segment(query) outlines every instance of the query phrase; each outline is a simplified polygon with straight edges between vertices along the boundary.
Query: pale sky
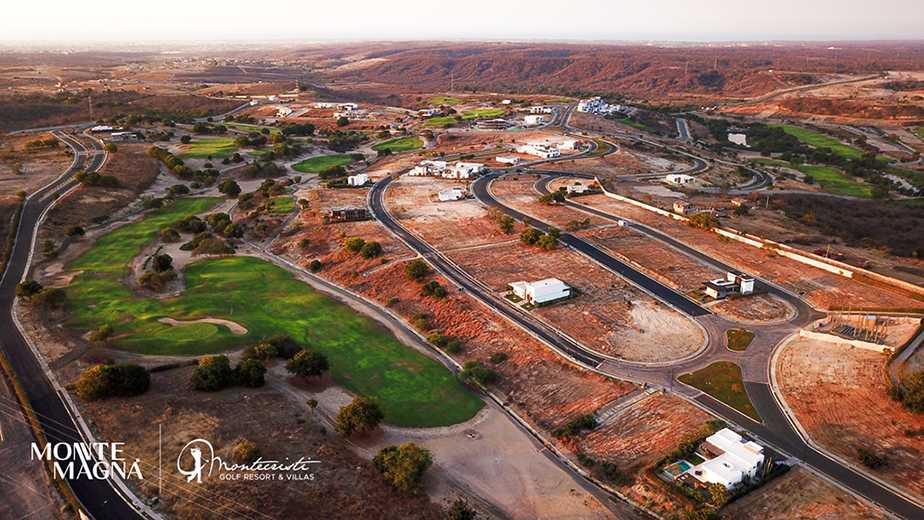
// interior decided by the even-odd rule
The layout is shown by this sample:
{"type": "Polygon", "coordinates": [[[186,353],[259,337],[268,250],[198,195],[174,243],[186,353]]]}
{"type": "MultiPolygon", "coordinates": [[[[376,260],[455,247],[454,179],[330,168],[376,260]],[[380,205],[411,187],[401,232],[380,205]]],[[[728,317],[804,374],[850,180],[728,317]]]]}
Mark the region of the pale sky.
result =
{"type": "Polygon", "coordinates": [[[158,41],[163,40],[329,40],[417,40],[421,39],[560,40],[760,41],[773,40],[924,40],[924,7],[921,0],[617,0],[605,1],[529,0],[367,0],[335,1],[301,0],[274,2],[227,0],[162,0],[151,2],[124,0],[94,0],[90,2],[43,0],[36,4],[24,1],[5,2],[0,40],[158,41]]]}

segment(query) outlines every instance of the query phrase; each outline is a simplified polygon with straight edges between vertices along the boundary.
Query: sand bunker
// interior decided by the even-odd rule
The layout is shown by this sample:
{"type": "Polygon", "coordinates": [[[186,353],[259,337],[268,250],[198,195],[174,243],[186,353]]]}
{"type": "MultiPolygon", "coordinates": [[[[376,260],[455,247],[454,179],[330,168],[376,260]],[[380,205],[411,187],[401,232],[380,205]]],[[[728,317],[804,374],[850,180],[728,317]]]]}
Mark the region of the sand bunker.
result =
{"type": "Polygon", "coordinates": [[[157,321],[176,327],[198,323],[208,323],[227,326],[232,334],[239,335],[247,334],[247,329],[235,322],[229,320],[212,318],[207,318],[191,321],[180,321],[170,318],[162,318],[157,321]]]}

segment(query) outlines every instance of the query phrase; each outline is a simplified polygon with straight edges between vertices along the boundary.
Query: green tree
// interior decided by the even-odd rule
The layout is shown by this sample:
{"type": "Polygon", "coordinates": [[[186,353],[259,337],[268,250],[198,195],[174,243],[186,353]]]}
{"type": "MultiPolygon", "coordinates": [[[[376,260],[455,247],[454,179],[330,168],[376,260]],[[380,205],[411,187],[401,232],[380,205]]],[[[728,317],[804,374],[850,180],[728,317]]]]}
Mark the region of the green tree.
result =
{"type": "Polygon", "coordinates": [[[244,232],[242,228],[238,224],[234,223],[229,223],[223,228],[222,233],[226,238],[241,238],[244,236],[244,232]]]}
{"type": "Polygon", "coordinates": [[[356,253],[360,252],[365,245],[364,239],[357,237],[352,237],[346,239],[344,243],[344,249],[352,253],[356,253]]]}
{"type": "Polygon", "coordinates": [[[258,359],[252,358],[241,361],[235,368],[235,379],[243,386],[251,388],[256,388],[264,386],[265,382],[265,374],[268,368],[258,359]]]}
{"type": "Polygon", "coordinates": [[[257,444],[248,440],[244,440],[235,447],[232,453],[232,459],[235,464],[251,465],[262,457],[262,453],[257,444]]]}
{"type": "Polygon", "coordinates": [[[159,273],[167,271],[173,269],[172,262],[172,257],[168,254],[155,254],[152,259],[152,267],[154,271],[159,273]]]}
{"type": "Polygon", "coordinates": [[[734,211],[734,215],[739,216],[747,216],[749,213],[749,208],[746,204],[742,204],[740,205],[735,207],[734,211]]]}
{"type": "Polygon", "coordinates": [[[361,256],[364,258],[369,259],[378,257],[382,252],[382,247],[380,243],[376,242],[368,242],[363,245],[360,251],[361,256]]]}
{"type": "Polygon", "coordinates": [[[479,386],[486,388],[498,381],[500,377],[497,372],[489,368],[481,366],[477,361],[470,360],[463,365],[463,369],[459,374],[459,378],[464,381],[476,383],[479,386]]]}
{"type": "Polygon", "coordinates": [[[407,442],[399,446],[387,446],[381,449],[373,459],[373,465],[398,492],[408,496],[416,495],[420,490],[424,472],[434,463],[430,451],[411,442],[407,442]]]}
{"type": "Polygon", "coordinates": [[[688,224],[693,227],[705,230],[712,230],[720,225],[718,219],[707,212],[700,212],[702,213],[697,213],[689,217],[688,224]]]}
{"type": "Polygon", "coordinates": [[[66,293],[62,288],[46,287],[30,298],[31,303],[49,309],[53,309],[63,307],[67,299],[66,293]]]}
{"type": "Polygon", "coordinates": [[[70,226],[66,231],[66,236],[81,236],[85,235],[85,231],[83,227],[79,226],[70,226]]]}
{"type": "Polygon", "coordinates": [[[709,487],[709,491],[713,502],[719,509],[727,503],[728,497],[727,487],[723,484],[719,483],[712,483],[709,487]]]}
{"type": "Polygon", "coordinates": [[[207,356],[202,359],[192,375],[191,380],[195,389],[202,391],[218,391],[232,384],[234,380],[234,371],[231,367],[228,357],[224,355],[217,355],[213,356],[207,356]]]}
{"type": "Polygon", "coordinates": [[[501,215],[497,220],[498,227],[503,234],[508,234],[512,231],[514,227],[515,219],[508,215],[501,215]]]}
{"type": "Polygon", "coordinates": [[[113,143],[109,143],[104,146],[104,150],[109,153],[116,153],[118,150],[118,146],[113,143]]]}
{"type": "Polygon", "coordinates": [[[17,285],[16,290],[16,297],[23,301],[30,302],[32,298],[41,291],[44,287],[43,285],[33,280],[25,280],[17,285]]]}
{"type": "Polygon", "coordinates": [[[428,275],[430,268],[426,263],[420,260],[413,260],[404,265],[404,270],[405,276],[410,280],[417,282],[421,281],[428,275]]]}
{"type": "Polygon", "coordinates": [[[92,332],[89,337],[89,341],[94,342],[104,342],[110,338],[114,333],[113,328],[108,324],[104,324],[98,329],[92,332]]]}
{"type": "Polygon", "coordinates": [[[544,234],[543,232],[535,228],[529,228],[522,230],[519,236],[522,243],[529,245],[535,245],[544,234]]]}
{"type": "Polygon", "coordinates": [[[446,520],[477,520],[477,513],[464,499],[456,499],[451,502],[445,514],[446,520]]]}
{"type": "Polygon", "coordinates": [[[140,395],[148,391],[150,387],[150,373],[142,366],[131,363],[108,365],[98,365],[84,372],[75,384],[75,391],[81,398],[103,398],[117,396],[130,397],[140,395]]]}
{"type": "Polygon", "coordinates": [[[314,350],[302,350],[286,362],[285,367],[286,371],[300,378],[305,379],[311,377],[320,377],[325,372],[329,370],[329,359],[323,354],[314,350]]]}
{"type": "Polygon", "coordinates": [[[226,179],[218,184],[217,188],[219,192],[226,195],[227,197],[232,198],[238,197],[241,194],[242,190],[238,183],[232,179],[226,179]]]}
{"type": "Polygon", "coordinates": [[[350,124],[350,122],[348,118],[344,116],[341,116],[337,121],[336,123],[338,127],[342,127],[346,126],[350,124]]]}
{"type": "Polygon", "coordinates": [[[375,429],[384,419],[384,414],[381,410],[376,399],[358,396],[347,405],[340,408],[336,417],[336,431],[343,437],[347,438],[357,432],[363,432],[375,429]]]}

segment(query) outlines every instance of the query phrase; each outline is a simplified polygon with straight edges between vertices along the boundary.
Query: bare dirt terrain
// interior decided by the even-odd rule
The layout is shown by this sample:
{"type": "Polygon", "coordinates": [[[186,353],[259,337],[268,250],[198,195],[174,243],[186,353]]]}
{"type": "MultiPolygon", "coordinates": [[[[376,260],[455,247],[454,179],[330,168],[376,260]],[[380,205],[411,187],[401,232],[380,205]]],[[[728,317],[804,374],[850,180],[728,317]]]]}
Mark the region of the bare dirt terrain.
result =
{"type": "Polygon", "coordinates": [[[919,461],[924,450],[924,438],[917,436],[907,436],[904,431],[924,429],[924,417],[904,410],[900,404],[890,400],[886,394],[886,381],[883,371],[884,356],[876,352],[853,348],[842,345],[797,338],[786,346],[780,355],[776,369],[780,389],[786,402],[802,425],[816,441],[827,449],[849,461],[857,463],[857,448],[863,448],[881,456],[886,463],[878,469],[869,471],[920,497],[924,496],[924,469],[919,461]]]}
{"type": "Polygon", "coordinates": [[[30,141],[52,139],[52,135],[48,133],[36,133],[19,135],[0,134],[0,151],[4,156],[0,163],[0,196],[13,195],[22,190],[30,193],[45,185],[62,174],[72,162],[72,158],[65,155],[70,149],[61,141],[57,147],[37,148],[26,151],[25,144],[30,141]],[[18,162],[22,167],[21,173],[15,174],[14,167],[18,162]],[[14,149],[13,153],[8,153],[10,148],[14,149]]]}
{"type": "Polygon", "coordinates": [[[764,520],[812,519],[819,520],[859,520],[886,519],[890,516],[873,508],[837,487],[797,466],[787,474],[777,479],[755,492],[749,494],[722,509],[721,514],[729,520],[749,520],[757,518],[764,520]]]}
{"type": "Polygon", "coordinates": [[[623,202],[601,195],[582,196],[582,201],[615,215],[624,217],[641,222],[668,233],[672,236],[748,273],[767,278],[796,292],[804,291],[808,300],[816,307],[825,309],[831,306],[845,305],[845,301],[856,307],[919,307],[920,302],[880,288],[870,286],[780,257],[738,242],[725,242],[716,234],[695,229],[685,224],[623,202]]]}
{"type": "Polygon", "coordinates": [[[603,177],[615,177],[648,173],[643,171],[638,159],[632,155],[624,152],[620,152],[609,156],[569,161],[556,162],[553,169],[574,172],[587,173],[603,177]]]}
{"type": "Polygon", "coordinates": [[[728,319],[741,323],[765,323],[782,322],[795,315],[795,309],[785,301],[778,297],[768,294],[758,294],[745,297],[732,299],[728,298],[719,301],[709,307],[710,310],[724,316],[728,319]]]}
{"type": "Polygon", "coordinates": [[[537,315],[590,347],[609,354],[636,361],[650,362],[681,358],[691,354],[701,347],[704,339],[702,331],[690,320],[665,306],[661,306],[649,296],[582,255],[560,248],[553,251],[544,251],[517,243],[499,245],[488,249],[477,249],[453,252],[449,255],[470,273],[500,293],[510,283],[517,281],[535,281],[555,276],[583,293],[579,297],[532,311],[537,315]]]}
{"type": "Polygon", "coordinates": [[[560,228],[567,222],[572,220],[583,221],[590,218],[589,226],[609,225],[613,223],[595,216],[590,216],[584,213],[560,204],[543,205],[538,203],[540,195],[532,188],[537,179],[533,176],[525,174],[507,174],[493,181],[490,186],[491,191],[501,202],[527,214],[534,216],[560,228]]]}

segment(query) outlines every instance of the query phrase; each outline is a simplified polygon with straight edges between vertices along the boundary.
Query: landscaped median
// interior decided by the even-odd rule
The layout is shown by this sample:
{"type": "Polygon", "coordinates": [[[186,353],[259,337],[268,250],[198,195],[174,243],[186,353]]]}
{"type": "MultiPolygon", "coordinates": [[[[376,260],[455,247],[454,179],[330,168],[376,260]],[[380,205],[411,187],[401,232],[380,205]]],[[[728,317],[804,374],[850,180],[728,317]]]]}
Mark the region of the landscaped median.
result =
{"type": "Polygon", "coordinates": [[[207,354],[255,343],[276,334],[284,334],[328,356],[334,381],[359,395],[376,396],[388,422],[399,426],[418,427],[444,426],[470,420],[485,403],[461,387],[451,372],[434,360],[402,344],[375,321],[357,314],[349,307],[314,291],[287,271],[261,259],[250,257],[229,257],[191,262],[183,272],[186,288],[181,295],[164,299],[142,298],[122,281],[128,276],[127,264],[164,228],[186,215],[204,213],[220,198],[182,199],[164,208],[149,213],[143,221],[125,225],[99,239],[98,245],[72,262],[67,269],[81,272],[67,289],[72,316],[70,326],[79,330],[92,330],[108,323],[115,329],[114,346],[145,354],[207,354]],[[227,326],[201,323],[173,327],[158,320],[167,317],[186,322],[208,317],[233,321],[247,330],[245,334],[234,334],[227,326]]]}
{"type": "Polygon", "coordinates": [[[745,351],[747,348],[756,336],[755,333],[748,331],[743,328],[731,329],[726,332],[727,346],[730,350],[737,351],[745,351]]]}
{"type": "Polygon", "coordinates": [[[714,362],[707,367],[690,374],[681,375],[677,380],[698,389],[735,409],[756,421],[760,422],[761,418],[753,406],[745,389],[741,369],[737,364],[729,362],[714,362]]]}

